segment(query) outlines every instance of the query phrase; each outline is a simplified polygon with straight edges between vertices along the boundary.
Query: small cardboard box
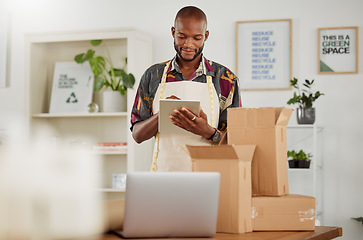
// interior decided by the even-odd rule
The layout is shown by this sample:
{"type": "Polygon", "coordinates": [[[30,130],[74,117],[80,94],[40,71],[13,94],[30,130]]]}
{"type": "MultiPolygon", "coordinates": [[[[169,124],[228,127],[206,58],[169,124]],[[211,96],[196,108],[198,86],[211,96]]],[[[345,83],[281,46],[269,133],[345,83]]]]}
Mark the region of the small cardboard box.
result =
{"type": "Polygon", "coordinates": [[[290,194],[282,197],[252,197],[252,213],[253,231],[315,231],[315,198],[308,196],[290,194]]]}
{"type": "Polygon", "coordinates": [[[256,145],[256,149],[252,163],[252,192],[253,196],[282,196],[289,193],[288,180],[287,152],[286,131],[286,127],[289,121],[293,109],[281,108],[276,108],[270,107],[268,108],[234,108],[228,109],[227,115],[228,133],[227,139],[229,144],[241,145],[252,144],[256,145]]]}
{"type": "Polygon", "coordinates": [[[212,172],[220,172],[221,176],[220,181],[219,205],[217,223],[217,232],[232,233],[243,233],[252,231],[251,208],[251,162],[255,149],[254,145],[233,146],[229,145],[223,145],[221,146],[186,146],[187,150],[192,160],[193,171],[212,172]]]}

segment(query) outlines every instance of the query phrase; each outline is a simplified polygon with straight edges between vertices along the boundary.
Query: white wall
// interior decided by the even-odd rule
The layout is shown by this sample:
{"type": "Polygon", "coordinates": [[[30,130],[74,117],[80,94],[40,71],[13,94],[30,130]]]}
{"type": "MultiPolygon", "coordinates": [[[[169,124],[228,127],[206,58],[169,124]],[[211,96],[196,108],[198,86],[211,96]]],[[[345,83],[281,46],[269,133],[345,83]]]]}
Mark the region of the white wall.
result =
{"type": "MultiPolygon", "coordinates": [[[[359,97],[363,87],[363,70],[362,66],[363,34],[362,0],[347,0],[343,1],[331,0],[272,0],[229,0],[225,1],[209,0],[194,1],[190,0],[105,0],[101,1],[91,0],[6,0],[10,9],[12,8],[10,54],[10,87],[0,90],[0,124],[6,125],[14,115],[19,119],[23,118],[25,101],[24,96],[24,33],[51,32],[123,27],[132,27],[151,33],[153,38],[153,61],[157,62],[169,59],[174,55],[173,43],[170,31],[176,11],[186,5],[196,5],[202,8],[208,16],[210,35],[204,51],[206,56],[235,70],[235,22],[247,20],[280,19],[293,18],[293,76],[303,79],[316,79],[316,88],[326,94],[317,101],[317,123],[324,125],[324,129],[325,211],[324,225],[343,226],[343,239],[362,239],[363,226],[349,218],[363,216],[363,192],[361,184],[363,183],[363,157],[359,151],[363,146],[363,102],[359,97]],[[339,27],[341,26],[360,26],[359,41],[360,45],[359,54],[361,61],[359,74],[317,75],[317,27],[339,27]]],[[[287,106],[286,101],[292,96],[292,91],[255,91],[242,93],[244,107],[279,106],[287,106]]]]}

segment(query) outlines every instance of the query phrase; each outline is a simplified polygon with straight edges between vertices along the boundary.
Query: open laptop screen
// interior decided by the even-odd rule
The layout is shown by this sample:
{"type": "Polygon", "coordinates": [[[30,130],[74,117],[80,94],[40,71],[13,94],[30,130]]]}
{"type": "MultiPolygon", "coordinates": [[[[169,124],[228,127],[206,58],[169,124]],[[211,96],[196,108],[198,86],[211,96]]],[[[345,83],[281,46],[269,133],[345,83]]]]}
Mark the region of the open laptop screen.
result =
{"type": "Polygon", "coordinates": [[[140,172],[127,174],[124,226],[122,233],[123,237],[131,238],[152,237],[210,237],[215,235],[217,219],[220,177],[219,173],[193,172],[166,172],[160,173],[140,172]]]}

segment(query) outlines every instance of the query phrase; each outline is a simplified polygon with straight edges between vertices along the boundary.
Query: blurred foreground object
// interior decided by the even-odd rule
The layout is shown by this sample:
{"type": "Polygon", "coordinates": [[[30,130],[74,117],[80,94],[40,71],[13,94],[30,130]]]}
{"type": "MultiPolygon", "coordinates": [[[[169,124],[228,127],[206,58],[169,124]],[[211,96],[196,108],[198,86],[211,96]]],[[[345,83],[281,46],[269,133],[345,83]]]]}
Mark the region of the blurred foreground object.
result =
{"type": "Polygon", "coordinates": [[[100,169],[102,169],[101,161],[87,150],[82,149],[66,148],[57,147],[49,141],[32,139],[33,144],[27,146],[11,144],[0,148],[0,239],[30,239],[34,240],[71,239],[102,232],[104,227],[102,215],[103,205],[100,193],[94,190],[99,186],[100,169]]]}

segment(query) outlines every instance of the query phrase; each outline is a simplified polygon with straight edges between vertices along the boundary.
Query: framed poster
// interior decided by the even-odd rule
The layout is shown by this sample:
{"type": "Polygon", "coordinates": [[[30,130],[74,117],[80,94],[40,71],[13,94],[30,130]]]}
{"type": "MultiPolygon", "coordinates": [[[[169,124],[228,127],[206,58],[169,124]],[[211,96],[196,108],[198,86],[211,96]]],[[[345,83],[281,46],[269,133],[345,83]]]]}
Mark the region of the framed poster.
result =
{"type": "Polygon", "coordinates": [[[340,27],[336,28],[318,28],[318,74],[333,74],[354,73],[358,73],[358,27],[340,27]]]}
{"type": "Polygon", "coordinates": [[[88,62],[86,62],[83,64],[79,64],[75,62],[56,62],[55,65],[52,89],[51,99],[49,113],[70,113],[74,112],[81,113],[88,113],[88,106],[92,101],[94,77],[88,62]]]}
{"type": "Polygon", "coordinates": [[[236,23],[236,73],[239,78],[241,90],[274,90],[291,89],[290,80],[292,77],[292,19],[281,19],[278,20],[244,21],[236,23]]]}

